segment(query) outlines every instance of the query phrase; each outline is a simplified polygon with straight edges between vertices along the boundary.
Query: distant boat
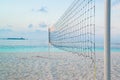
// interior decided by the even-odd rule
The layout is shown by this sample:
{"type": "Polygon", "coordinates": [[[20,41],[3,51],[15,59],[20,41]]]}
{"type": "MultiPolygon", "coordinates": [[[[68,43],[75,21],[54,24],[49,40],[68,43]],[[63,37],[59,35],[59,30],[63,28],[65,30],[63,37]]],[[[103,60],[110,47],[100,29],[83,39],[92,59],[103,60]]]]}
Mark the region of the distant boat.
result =
{"type": "Polygon", "coordinates": [[[27,40],[24,38],[6,38],[6,40],[27,40]]]}

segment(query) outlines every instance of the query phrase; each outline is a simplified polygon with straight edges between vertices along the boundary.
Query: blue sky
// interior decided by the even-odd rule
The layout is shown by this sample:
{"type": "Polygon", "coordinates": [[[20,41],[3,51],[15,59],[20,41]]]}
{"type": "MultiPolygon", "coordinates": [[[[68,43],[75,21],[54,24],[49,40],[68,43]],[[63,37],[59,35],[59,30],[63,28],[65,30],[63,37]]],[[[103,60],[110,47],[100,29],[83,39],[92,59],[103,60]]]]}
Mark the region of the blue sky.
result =
{"type": "MultiPolygon", "coordinates": [[[[52,25],[62,16],[65,11],[70,5],[73,1],[74,0],[0,0],[0,37],[23,37],[31,39],[39,39],[42,41],[47,41],[47,28],[52,25]]],[[[120,36],[120,25],[119,21],[120,15],[120,0],[112,0],[112,37],[112,42],[119,42],[120,44],[120,38],[117,37],[120,36]]],[[[104,27],[104,0],[96,0],[96,35],[100,37],[96,37],[98,42],[102,42],[103,41],[104,27]]]]}

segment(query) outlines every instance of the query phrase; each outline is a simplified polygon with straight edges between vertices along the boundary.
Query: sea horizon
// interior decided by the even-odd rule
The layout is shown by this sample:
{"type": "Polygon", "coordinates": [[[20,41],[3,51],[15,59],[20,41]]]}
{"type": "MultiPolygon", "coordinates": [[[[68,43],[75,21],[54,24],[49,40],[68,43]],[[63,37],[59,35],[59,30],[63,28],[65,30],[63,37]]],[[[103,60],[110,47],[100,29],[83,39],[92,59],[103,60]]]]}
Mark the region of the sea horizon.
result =
{"type": "MultiPolygon", "coordinates": [[[[38,40],[0,40],[0,53],[5,52],[10,52],[8,53],[17,52],[48,52],[50,50],[52,52],[66,52],[64,50],[60,50],[60,49],[53,47],[55,46],[50,45],[49,46],[47,42],[43,43],[42,43],[38,40]]],[[[111,46],[111,52],[120,52],[120,44],[112,43],[111,46]]],[[[103,43],[96,43],[95,50],[97,52],[103,52],[104,50],[103,43]]]]}

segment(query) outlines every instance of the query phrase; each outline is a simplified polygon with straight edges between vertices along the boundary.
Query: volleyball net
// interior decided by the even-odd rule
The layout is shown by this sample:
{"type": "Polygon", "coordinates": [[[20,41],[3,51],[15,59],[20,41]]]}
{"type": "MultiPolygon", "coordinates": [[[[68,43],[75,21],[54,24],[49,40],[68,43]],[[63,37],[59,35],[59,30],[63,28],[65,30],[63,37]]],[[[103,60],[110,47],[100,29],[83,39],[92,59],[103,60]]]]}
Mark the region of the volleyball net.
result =
{"type": "Polygon", "coordinates": [[[51,44],[55,47],[71,53],[76,54],[80,57],[81,68],[81,73],[79,73],[83,76],[81,76],[81,80],[95,80],[95,0],[75,0],[65,12],[63,15],[56,23],[53,27],[49,28],[49,43],[51,44]],[[94,75],[90,76],[88,76],[92,74],[94,75]],[[84,69],[84,73],[83,71],[84,69]]]}

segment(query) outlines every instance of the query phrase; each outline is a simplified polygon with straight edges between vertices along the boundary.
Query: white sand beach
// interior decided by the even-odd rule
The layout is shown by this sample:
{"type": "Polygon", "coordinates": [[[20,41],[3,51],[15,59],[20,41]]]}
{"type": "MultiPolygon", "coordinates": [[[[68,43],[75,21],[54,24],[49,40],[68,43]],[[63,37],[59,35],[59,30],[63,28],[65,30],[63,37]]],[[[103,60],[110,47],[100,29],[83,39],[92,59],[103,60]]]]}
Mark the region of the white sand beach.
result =
{"type": "MultiPolygon", "coordinates": [[[[15,54],[3,53],[0,54],[0,80],[81,80],[81,76],[85,78],[84,80],[87,80],[88,78],[88,76],[85,76],[79,73],[83,72],[82,73],[86,72],[82,70],[80,65],[81,61],[78,61],[80,57],[75,54],[67,53],[57,53],[51,52],[53,53],[19,53],[15,54]]],[[[120,78],[120,54],[118,53],[112,53],[112,80],[119,80],[120,78]]],[[[103,54],[101,53],[96,53],[96,70],[97,80],[103,80],[103,54]]],[[[91,75],[88,71],[88,75],[91,76],[92,74],[91,75]]],[[[93,80],[95,80],[94,79],[90,79],[93,80]]],[[[93,76],[91,77],[93,78],[93,76]]]]}

